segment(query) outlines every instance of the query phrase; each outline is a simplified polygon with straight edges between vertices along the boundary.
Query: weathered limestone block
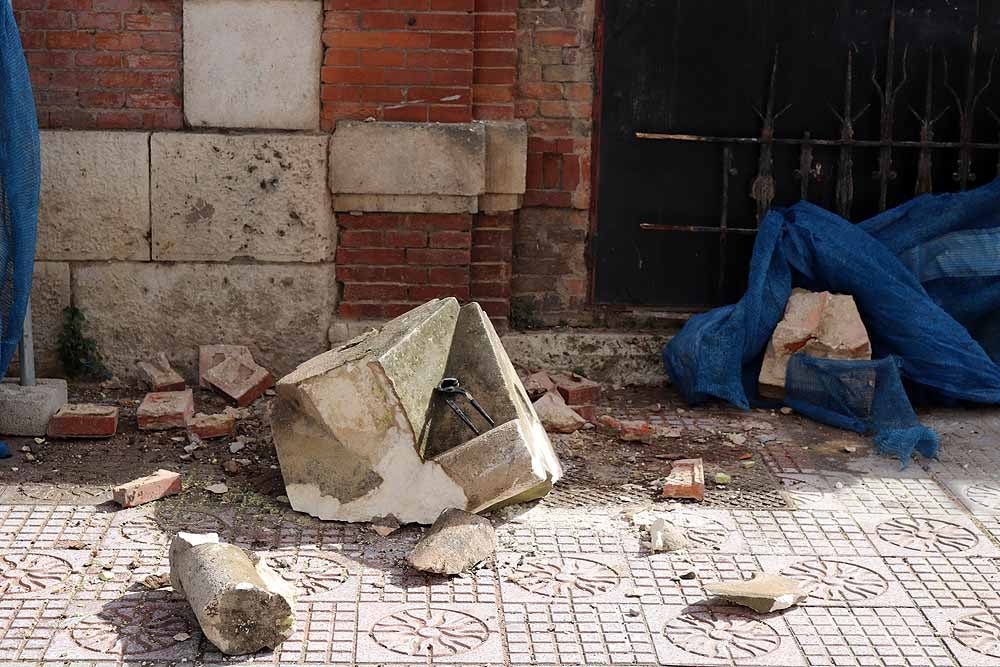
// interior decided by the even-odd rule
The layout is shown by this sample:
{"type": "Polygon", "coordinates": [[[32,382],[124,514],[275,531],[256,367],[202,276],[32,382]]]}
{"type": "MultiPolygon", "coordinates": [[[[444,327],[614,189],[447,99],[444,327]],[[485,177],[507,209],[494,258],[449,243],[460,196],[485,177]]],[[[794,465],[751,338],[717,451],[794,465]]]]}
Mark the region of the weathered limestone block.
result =
{"type": "Polygon", "coordinates": [[[293,508],[328,520],[365,521],[392,514],[401,522],[432,523],[444,509],[452,507],[476,513],[503,503],[534,499],[546,493],[562,471],[549,441],[490,322],[476,303],[460,308],[455,298],[431,301],[304,364],[278,382],[271,427],[288,495],[293,508]],[[460,421],[434,390],[443,377],[457,377],[493,418],[497,426],[491,429],[469,408],[481,427],[477,437],[460,421]]]}
{"type": "Polygon", "coordinates": [[[58,339],[62,330],[64,309],[71,305],[71,292],[70,271],[68,263],[52,262],[36,262],[34,267],[31,297],[32,321],[34,340],[36,371],[39,376],[62,375],[62,367],[58,354],[58,339]]]}
{"type": "Polygon", "coordinates": [[[486,134],[486,152],[484,194],[479,197],[479,207],[480,211],[495,212],[520,209],[523,195],[526,189],[527,155],[527,127],[524,121],[491,121],[483,123],[486,134]]]}
{"type": "Polygon", "coordinates": [[[716,582],[705,584],[704,589],[708,594],[718,596],[750,608],[759,613],[766,614],[786,609],[806,599],[809,594],[808,588],[801,581],[780,575],[768,574],[757,572],[753,579],[739,582],[716,582]]]}
{"type": "Polygon", "coordinates": [[[269,265],[223,264],[108,263],[76,266],[73,270],[76,304],[88,316],[88,335],[94,338],[110,369],[120,378],[130,380],[136,378],[136,362],[159,350],[166,352],[180,373],[190,380],[195,379],[198,346],[222,343],[247,345],[258,362],[277,373],[288,372],[303,356],[327,350],[326,336],[337,295],[332,264],[269,265]]]}
{"type": "Polygon", "coordinates": [[[152,254],[154,260],[177,261],[227,261],[240,257],[282,262],[317,262],[332,259],[335,243],[334,218],[325,176],[327,169],[327,137],[277,134],[233,135],[178,133],[157,133],[151,138],[152,182],[152,254]]]}
{"type": "Polygon", "coordinates": [[[787,368],[790,357],[796,353],[803,353],[815,357],[831,359],[858,360],[871,359],[871,348],[868,336],[852,296],[794,289],[788,300],[783,319],[777,326],[767,347],[759,378],[759,389],[762,396],[778,399],[784,398],[787,368]]]}
{"type": "Polygon", "coordinates": [[[352,210],[410,212],[476,212],[476,199],[485,189],[486,133],[483,125],[478,123],[456,124],[339,121],[330,141],[329,184],[334,196],[334,206],[337,211],[352,210]]]}
{"type": "Polygon", "coordinates": [[[46,131],[41,132],[42,176],[36,256],[38,260],[149,260],[149,134],[134,132],[46,131]]]}
{"type": "Polygon", "coordinates": [[[489,519],[454,508],[449,508],[443,512],[415,546],[408,557],[409,564],[417,570],[439,574],[456,575],[471,568],[494,555],[498,545],[496,533],[489,519]]]}
{"type": "Polygon", "coordinates": [[[175,591],[185,597],[191,606],[207,639],[226,655],[242,655],[277,646],[291,635],[294,629],[293,599],[288,588],[277,586],[278,579],[262,559],[255,563],[245,551],[236,545],[221,543],[217,534],[196,534],[180,532],[171,541],[169,556],[171,584],[175,591]]]}
{"type": "Polygon", "coordinates": [[[555,392],[548,392],[532,404],[546,430],[553,433],[572,433],[583,427],[587,422],[580,415],[567,405],[562,396],[555,392]]]}
{"type": "Polygon", "coordinates": [[[184,76],[184,111],[189,125],[233,128],[318,129],[320,110],[320,68],[322,56],[322,4],[313,0],[183,0],[184,76]]]}

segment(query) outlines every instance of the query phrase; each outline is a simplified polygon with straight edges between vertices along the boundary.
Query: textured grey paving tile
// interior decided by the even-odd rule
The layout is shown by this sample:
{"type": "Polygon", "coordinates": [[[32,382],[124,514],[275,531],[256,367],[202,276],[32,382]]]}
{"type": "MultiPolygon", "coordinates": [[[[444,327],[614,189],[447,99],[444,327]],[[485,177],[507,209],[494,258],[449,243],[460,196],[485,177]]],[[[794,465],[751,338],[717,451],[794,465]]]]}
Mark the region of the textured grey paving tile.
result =
{"type": "Polygon", "coordinates": [[[824,557],[780,556],[761,556],[759,560],[764,571],[781,574],[802,581],[810,592],[810,596],[802,604],[813,606],[843,606],[878,607],[915,606],[906,591],[881,558],[873,557],[830,556],[824,557]]]}
{"type": "Polygon", "coordinates": [[[962,512],[962,506],[954,500],[948,492],[933,479],[924,477],[916,478],[863,475],[830,475],[826,477],[834,487],[834,496],[844,508],[853,513],[874,513],[926,515],[950,515],[962,512]]]}
{"type": "Polygon", "coordinates": [[[938,555],[967,557],[980,556],[995,557],[1000,555],[1000,549],[966,516],[956,514],[948,517],[930,516],[858,514],[854,515],[882,556],[927,556],[938,555]]]}
{"type": "Polygon", "coordinates": [[[502,553],[497,556],[501,594],[504,602],[538,603],[574,600],[592,602],[628,603],[627,592],[628,567],[624,555],[593,554],[561,555],[543,554],[528,557],[522,554],[502,553]]]}
{"type": "Polygon", "coordinates": [[[703,554],[676,554],[661,553],[648,555],[631,555],[627,561],[631,574],[631,585],[639,601],[645,604],[683,605],[707,601],[708,597],[704,591],[704,584],[713,581],[740,581],[747,578],[760,569],[756,558],[748,554],[721,554],[717,555],[703,554]]]}
{"type": "Polygon", "coordinates": [[[650,628],[660,664],[690,667],[705,665],[767,665],[773,667],[790,667],[806,664],[783,619],[775,615],[758,615],[748,611],[730,607],[663,606],[643,606],[643,613],[650,628]]]}
{"type": "Polygon", "coordinates": [[[191,661],[197,655],[201,634],[189,605],[165,592],[129,594],[114,601],[70,607],[65,620],[54,633],[45,654],[45,659],[64,661],[111,659],[122,661],[191,661]],[[176,641],[173,636],[185,632],[191,637],[184,641],[176,641]]]}
{"type": "Polygon", "coordinates": [[[0,504],[47,504],[70,505],[99,505],[110,501],[112,496],[110,486],[85,485],[62,483],[46,483],[44,484],[19,484],[0,487],[0,504]]]}
{"type": "Polygon", "coordinates": [[[102,512],[91,506],[47,505],[0,505],[0,549],[59,548],[70,542],[77,542],[90,546],[96,546],[107,532],[112,518],[111,514],[102,512]]]}
{"type": "Polygon", "coordinates": [[[357,631],[357,605],[352,602],[319,601],[309,602],[298,601],[294,607],[296,625],[293,634],[273,651],[262,651],[249,658],[245,656],[224,656],[209,642],[204,642],[204,663],[209,664],[241,664],[245,663],[279,665],[353,665],[357,631]]]}
{"type": "Polygon", "coordinates": [[[222,541],[232,541],[235,532],[233,528],[234,516],[231,511],[207,510],[203,508],[177,508],[163,509],[145,506],[116,512],[106,536],[99,546],[102,549],[147,550],[161,551],[166,549],[172,536],[179,531],[199,533],[218,533],[222,541]]]}
{"type": "Polygon", "coordinates": [[[930,610],[926,613],[936,632],[941,636],[961,667],[995,667],[1000,664],[1000,608],[986,609],[949,610],[937,609],[930,610]]]}
{"type": "Polygon", "coordinates": [[[979,607],[985,605],[1000,605],[1000,559],[933,556],[919,557],[911,556],[906,558],[890,557],[884,559],[887,566],[919,607],[924,609],[938,607],[952,608],[957,607],[979,607]]]}
{"type": "Polygon", "coordinates": [[[454,577],[435,576],[418,572],[400,563],[390,566],[373,563],[361,573],[360,598],[361,603],[462,604],[497,604],[499,587],[496,572],[490,567],[481,568],[473,572],[454,577]]]}
{"type": "Polygon", "coordinates": [[[978,480],[973,478],[945,477],[940,480],[947,488],[959,498],[967,509],[975,515],[990,516],[1000,516],[1000,481],[978,480]]]}
{"type": "Polygon", "coordinates": [[[169,562],[165,551],[145,550],[103,550],[91,560],[80,578],[80,582],[72,598],[74,602],[81,603],[103,602],[115,600],[129,593],[144,592],[149,590],[141,581],[149,575],[164,574],[169,573],[169,562]]]}
{"type": "Polygon", "coordinates": [[[885,666],[915,666],[952,667],[955,663],[948,650],[918,608],[849,608],[804,606],[791,609],[783,617],[803,652],[809,665],[819,667],[842,665],[885,666]]]}
{"type": "Polygon", "coordinates": [[[361,606],[359,613],[356,659],[359,663],[427,662],[431,657],[433,664],[503,662],[505,657],[500,634],[498,611],[496,605],[406,605],[374,603],[361,606]]]}
{"type": "Polygon", "coordinates": [[[666,512],[656,512],[657,515],[679,527],[683,528],[690,542],[689,551],[693,553],[748,553],[748,546],[737,527],[736,512],[730,510],[693,507],[685,507],[666,512]]]}
{"type": "Polygon", "coordinates": [[[50,550],[32,549],[21,551],[0,550],[0,598],[11,599],[32,599],[54,597],[68,597],[83,578],[83,566],[90,556],[89,551],[69,550],[50,550]]]}
{"type": "Polygon", "coordinates": [[[529,525],[509,524],[498,529],[498,539],[502,549],[513,551],[565,553],[606,553],[617,554],[629,552],[638,552],[641,546],[637,530],[615,529],[609,526],[582,526],[578,528],[573,525],[529,525]]]}
{"type": "Polygon", "coordinates": [[[361,573],[363,566],[337,552],[316,548],[302,547],[257,552],[276,573],[295,588],[299,600],[314,602],[353,602],[357,600],[361,573]]]}
{"type": "Polygon", "coordinates": [[[511,664],[598,665],[637,664],[656,664],[656,657],[650,632],[638,605],[568,603],[534,604],[504,603],[504,613],[507,645],[511,664]]]}
{"type": "Polygon", "coordinates": [[[875,548],[850,514],[839,512],[811,511],[786,511],[764,512],[734,511],[733,515],[751,552],[757,555],[871,556],[877,555],[875,548]]]}
{"type": "Polygon", "coordinates": [[[767,467],[777,474],[790,474],[801,473],[810,474],[816,472],[817,464],[815,457],[809,449],[797,444],[770,442],[761,450],[761,456],[767,467]]]}
{"type": "Polygon", "coordinates": [[[43,659],[54,630],[62,620],[68,606],[67,599],[19,599],[0,595],[0,660],[21,661],[25,664],[32,664],[43,659]]]}
{"type": "Polygon", "coordinates": [[[827,477],[817,474],[794,473],[777,475],[784,495],[793,509],[802,510],[844,511],[844,507],[837,497],[834,487],[827,477]]]}

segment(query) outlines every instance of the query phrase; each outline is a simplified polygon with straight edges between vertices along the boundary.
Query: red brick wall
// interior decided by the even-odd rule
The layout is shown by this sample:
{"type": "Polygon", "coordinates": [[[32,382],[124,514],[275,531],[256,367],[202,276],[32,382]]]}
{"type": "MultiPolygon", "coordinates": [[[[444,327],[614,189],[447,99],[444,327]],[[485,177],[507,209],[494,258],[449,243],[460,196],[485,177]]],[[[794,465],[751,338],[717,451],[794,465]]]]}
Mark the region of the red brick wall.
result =
{"type": "Polygon", "coordinates": [[[182,0],[12,0],[31,74],[41,127],[88,129],[174,129],[182,126],[181,52],[182,0]]]}
{"type": "Polygon", "coordinates": [[[517,74],[516,28],[517,22],[517,0],[476,0],[474,63],[473,78],[473,115],[476,119],[491,120],[509,120],[514,118],[515,87],[517,74]]]}
{"type": "Polygon", "coordinates": [[[323,43],[325,47],[321,94],[323,127],[330,130],[340,118],[410,121],[469,122],[472,116],[474,0],[325,0],[323,43]]]}
{"type": "Polygon", "coordinates": [[[594,88],[594,0],[520,0],[517,36],[518,64],[516,115],[528,122],[529,135],[526,197],[515,232],[513,303],[517,324],[588,323],[586,250],[591,192],[591,138],[594,88]]]}
{"type": "Polygon", "coordinates": [[[338,218],[340,233],[337,255],[337,279],[342,287],[339,315],[347,318],[378,319],[396,316],[432,298],[452,296],[468,301],[471,293],[472,255],[472,214],[341,214],[338,218]]]}

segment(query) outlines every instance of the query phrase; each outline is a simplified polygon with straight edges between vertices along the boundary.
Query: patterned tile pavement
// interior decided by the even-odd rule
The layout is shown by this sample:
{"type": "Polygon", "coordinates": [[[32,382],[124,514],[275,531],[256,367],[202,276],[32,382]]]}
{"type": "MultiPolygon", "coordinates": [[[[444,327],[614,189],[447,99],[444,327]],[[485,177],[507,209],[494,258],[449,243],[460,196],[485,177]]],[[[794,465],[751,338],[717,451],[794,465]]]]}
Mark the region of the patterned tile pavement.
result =
{"type": "Polygon", "coordinates": [[[582,508],[547,501],[494,516],[501,547],[496,559],[471,573],[451,579],[420,574],[406,568],[405,555],[422,532],[410,526],[384,539],[361,526],[322,522],[288,511],[163,503],[119,512],[106,503],[106,488],[38,485],[0,487],[0,665],[89,666],[204,664],[332,665],[449,664],[495,667],[519,665],[626,665],[814,667],[1000,667],[1000,455],[991,430],[975,428],[976,414],[951,413],[933,422],[945,436],[944,460],[907,467],[874,455],[842,456],[840,461],[766,431],[757,450],[786,507],[756,510],[752,503],[707,507],[646,501],[582,508]],[[264,554],[282,577],[298,588],[296,633],[274,651],[240,657],[222,656],[201,634],[189,607],[167,589],[151,591],[141,583],[146,576],[166,572],[169,536],[180,529],[218,532],[226,539],[264,554]],[[807,584],[811,596],[796,608],[762,616],[704,595],[705,582],[747,579],[754,571],[781,572],[807,584]],[[649,554],[632,518],[638,510],[660,513],[686,529],[692,546],[685,552],[649,554]]]}

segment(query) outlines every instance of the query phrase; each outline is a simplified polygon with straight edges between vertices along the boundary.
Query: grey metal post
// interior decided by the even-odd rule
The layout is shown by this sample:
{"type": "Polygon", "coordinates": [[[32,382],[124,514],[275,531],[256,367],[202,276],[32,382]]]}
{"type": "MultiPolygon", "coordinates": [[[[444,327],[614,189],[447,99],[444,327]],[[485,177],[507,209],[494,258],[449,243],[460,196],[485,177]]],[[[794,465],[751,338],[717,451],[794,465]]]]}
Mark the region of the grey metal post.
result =
{"type": "Polygon", "coordinates": [[[26,311],[21,341],[19,346],[20,384],[23,386],[34,386],[36,382],[35,363],[33,345],[33,334],[32,327],[31,306],[29,301],[26,311]]]}

